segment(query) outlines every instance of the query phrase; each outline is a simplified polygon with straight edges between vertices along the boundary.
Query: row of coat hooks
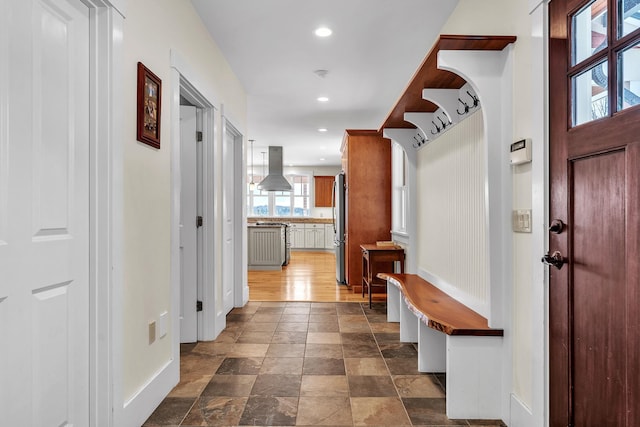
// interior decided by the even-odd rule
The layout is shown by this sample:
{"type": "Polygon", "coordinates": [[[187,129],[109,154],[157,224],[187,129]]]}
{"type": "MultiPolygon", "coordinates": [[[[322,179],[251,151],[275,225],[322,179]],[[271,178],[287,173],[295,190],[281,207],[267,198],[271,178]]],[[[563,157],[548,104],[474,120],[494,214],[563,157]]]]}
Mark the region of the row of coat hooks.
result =
{"type": "MultiPolygon", "coordinates": [[[[456,110],[459,116],[469,114],[471,110],[477,108],[480,104],[480,99],[468,90],[466,92],[471,99],[470,101],[466,102],[459,97],[458,98],[459,103],[462,104],[462,111],[459,109],[456,110]]],[[[447,115],[443,112],[444,121],[439,115],[436,115],[434,120],[431,120],[433,127],[430,131],[432,135],[437,135],[445,130],[453,124],[447,115]],[[436,118],[437,120],[440,123],[436,123],[436,118]]],[[[418,148],[424,145],[428,142],[428,138],[426,138],[419,133],[418,133],[413,137],[416,142],[412,143],[414,148],[418,148]]]]}
{"type": "Polygon", "coordinates": [[[440,127],[432,119],[432,123],[435,129],[435,133],[433,129],[432,128],[431,133],[432,135],[436,135],[442,132],[453,123],[450,120],[446,114],[444,116],[446,121],[444,121],[438,116],[436,116],[436,117],[440,123],[440,127]]]}
{"type": "Polygon", "coordinates": [[[416,148],[418,148],[427,143],[427,139],[423,137],[419,132],[418,134],[413,137],[416,142],[414,144],[413,142],[413,147],[416,148]]]}
{"type": "Polygon", "coordinates": [[[461,112],[458,108],[457,113],[461,116],[467,114],[470,112],[471,108],[476,108],[479,104],[480,102],[478,98],[467,90],[466,93],[471,97],[472,101],[471,100],[472,105],[470,105],[458,97],[458,101],[463,105],[463,109],[461,112]]]}

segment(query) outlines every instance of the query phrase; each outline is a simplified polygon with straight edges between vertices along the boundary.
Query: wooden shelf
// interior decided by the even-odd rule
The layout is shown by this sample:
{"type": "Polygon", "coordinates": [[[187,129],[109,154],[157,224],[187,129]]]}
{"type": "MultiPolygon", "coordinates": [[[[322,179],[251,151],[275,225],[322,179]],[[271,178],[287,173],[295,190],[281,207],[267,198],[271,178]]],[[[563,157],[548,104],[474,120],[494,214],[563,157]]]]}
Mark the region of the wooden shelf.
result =
{"type": "Polygon", "coordinates": [[[435,112],[438,107],[434,104],[422,98],[422,92],[424,88],[447,89],[459,89],[466,83],[463,78],[454,73],[437,68],[437,58],[439,50],[489,50],[500,51],[516,40],[516,36],[488,36],[466,35],[441,35],[416,72],[383,123],[379,131],[385,128],[416,128],[412,123],[404,121],[404,112],[435,112]]]}

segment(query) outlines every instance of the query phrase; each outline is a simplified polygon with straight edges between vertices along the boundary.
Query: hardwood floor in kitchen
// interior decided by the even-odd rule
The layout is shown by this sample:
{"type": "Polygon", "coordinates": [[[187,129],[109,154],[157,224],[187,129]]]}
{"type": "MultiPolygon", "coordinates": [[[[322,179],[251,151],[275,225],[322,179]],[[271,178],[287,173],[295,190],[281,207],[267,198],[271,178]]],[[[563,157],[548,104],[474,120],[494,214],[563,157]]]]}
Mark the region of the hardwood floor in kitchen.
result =
{"type": "MultiPolygon", "coordinates": [[[[282,271],[248,271],[249,300],[254,301],[300,301],[323,302],[361,302],[366,300],[366,295],[363,300],[360,292],[355,293],[345,285],[337,285],[336,278],[335,253],[331,252],[317,251],[292,251],[289,265],[282,268],[282,271]]],[[[373,293],[373,301],[386,301],[386,295],[373,293]]]]}

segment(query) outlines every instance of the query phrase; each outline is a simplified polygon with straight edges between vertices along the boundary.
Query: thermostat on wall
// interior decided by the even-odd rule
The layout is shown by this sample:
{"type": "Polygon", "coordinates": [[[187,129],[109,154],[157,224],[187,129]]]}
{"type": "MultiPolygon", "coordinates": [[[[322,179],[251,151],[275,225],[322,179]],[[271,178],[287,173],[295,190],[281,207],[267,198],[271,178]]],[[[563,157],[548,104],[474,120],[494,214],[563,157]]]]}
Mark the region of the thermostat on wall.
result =
{"type": "Polygon", "coordinates": [[[510,161],[511,165],[516,165],[528,162],[531,162],[531,139],[527,138],[518,141],[511,144],[510,149],[510,161]]]}

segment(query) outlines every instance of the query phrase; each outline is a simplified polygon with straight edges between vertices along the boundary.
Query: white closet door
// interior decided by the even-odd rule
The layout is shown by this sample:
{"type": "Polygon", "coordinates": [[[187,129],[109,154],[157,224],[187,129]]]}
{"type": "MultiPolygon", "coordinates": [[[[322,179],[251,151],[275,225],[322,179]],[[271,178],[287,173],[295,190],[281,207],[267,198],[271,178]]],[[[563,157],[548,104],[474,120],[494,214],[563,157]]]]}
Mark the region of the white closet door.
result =
{"type": "Polygon", "coordinates": [[[180,141],[181,163],[181,206],[180,231],[181,281],[180,343],[197,342],[197,313],[196,309],[197,299],[198,268],[197,231],[197,178],[196,107],[190,106],[180,106],[180,125],[181,137],[180,141]]]}
{"type": "Polygon", "coordinates": [[[89,423],[89,250],[89,57],[89,16],[87,7],[77,0],[0,0],[0,220],[0,374],[0,426],[83,426],[89,423]]]}

